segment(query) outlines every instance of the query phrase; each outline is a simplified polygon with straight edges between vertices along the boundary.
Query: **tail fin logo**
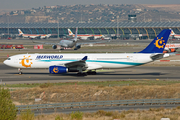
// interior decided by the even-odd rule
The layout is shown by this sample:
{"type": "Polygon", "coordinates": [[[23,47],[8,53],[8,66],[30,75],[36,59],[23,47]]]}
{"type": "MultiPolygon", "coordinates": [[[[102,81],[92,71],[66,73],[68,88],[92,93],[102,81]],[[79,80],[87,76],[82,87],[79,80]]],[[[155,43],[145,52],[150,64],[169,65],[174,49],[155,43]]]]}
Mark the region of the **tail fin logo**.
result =
{"type": "Polygon", "coordinates": [[[69,30],[69,34],[72,34],[71,30],[70,32],[69,30]]]}
{"type": "Polygon", "coordinates": [[[157,36],[157,39],[155,43],[153,44],[155,44],[158,49],[159,47],[159,49],[164,47],[165,45],[164,41],[165,42],[166,41],[162,39],[164,38],[162,36],[160,40],[157,36]]]}
{"type": "Polygon", "coordinates": [[[54,73],[58,73],[59,69],[58,71],[58,67],[54,67],[53,70],[54,73]]]}
{"type": "Polygon", "coordinates": [[[27,68],[32,66],[30,65],[34,64],[33,63],[29,61],[33,59],[30,59],[31,56],[25,57],[26,56],[22,56],[24,57],[19,64],[20,64],[25,67],[27,68]]]}

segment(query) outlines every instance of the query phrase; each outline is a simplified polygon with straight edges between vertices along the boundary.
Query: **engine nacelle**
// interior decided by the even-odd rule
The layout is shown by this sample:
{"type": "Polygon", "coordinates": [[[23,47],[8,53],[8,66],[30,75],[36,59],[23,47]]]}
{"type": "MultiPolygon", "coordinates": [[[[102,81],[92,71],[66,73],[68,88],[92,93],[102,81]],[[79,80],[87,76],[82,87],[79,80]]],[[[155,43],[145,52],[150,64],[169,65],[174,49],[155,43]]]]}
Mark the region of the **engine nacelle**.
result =
{"type": "Polygon", "coordinates": [[[52,48],[55,49],[57,48],[57,45],[53,45],[52,48]]]}
{"type": "Polygon", "coordinates": [[[170,52],[176,52],[176,49],[172,48],[171,47],[170,52]]]}
{"type": "Polygon", "coordinates": [[[54,74],[58,74],[67,73],[68,72],[68,68],[67,68],[63,66],[50,66],[49,69],[49,73],[54,74]]]}
{"type": "Polygon", "coordinates": [[[81,48],[81,45],[77,45],[74,49],[75,50],[77,50],[81,48]]]}

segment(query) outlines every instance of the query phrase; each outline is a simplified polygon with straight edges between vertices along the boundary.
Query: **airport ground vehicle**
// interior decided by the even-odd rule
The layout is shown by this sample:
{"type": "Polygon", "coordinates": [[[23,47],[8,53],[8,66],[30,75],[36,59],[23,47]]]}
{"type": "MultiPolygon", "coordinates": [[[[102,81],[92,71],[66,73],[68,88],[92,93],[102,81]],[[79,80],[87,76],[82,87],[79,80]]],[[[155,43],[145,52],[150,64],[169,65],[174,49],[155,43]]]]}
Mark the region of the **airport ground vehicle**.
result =
{"type": "Polygon", "coordinates": [[[19,45],[5,44],[1,44],[0,47],[0,49],[24,49],[23,45],[19,45]]]}
{"type": "Polygon", "coordinates": [[[23,45],[15,45],[15,49],[24,49],[23,45]]]}

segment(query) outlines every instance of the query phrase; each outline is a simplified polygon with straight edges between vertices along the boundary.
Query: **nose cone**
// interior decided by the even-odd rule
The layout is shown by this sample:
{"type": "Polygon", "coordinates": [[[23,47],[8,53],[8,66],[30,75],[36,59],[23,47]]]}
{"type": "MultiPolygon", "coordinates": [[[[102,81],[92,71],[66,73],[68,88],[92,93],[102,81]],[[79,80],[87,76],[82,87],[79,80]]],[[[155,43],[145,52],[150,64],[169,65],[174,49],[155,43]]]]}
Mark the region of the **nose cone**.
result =
{"type": "Polygon", "coordinates": [[[6,59],[3,63],[6,65],[7,65],[7,61],[6,59]]]}

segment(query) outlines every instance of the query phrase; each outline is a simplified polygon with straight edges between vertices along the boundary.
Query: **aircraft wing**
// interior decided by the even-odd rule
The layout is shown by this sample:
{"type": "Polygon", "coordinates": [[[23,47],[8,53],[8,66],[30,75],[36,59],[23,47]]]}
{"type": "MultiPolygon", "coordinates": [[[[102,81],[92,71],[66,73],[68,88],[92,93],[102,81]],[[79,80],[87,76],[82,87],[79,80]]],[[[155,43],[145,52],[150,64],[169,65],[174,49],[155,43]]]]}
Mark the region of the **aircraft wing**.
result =
{"type": "Polygon", "coordinates": [[[87,42],[79,43],[81,42],[76,43],[76,46],[88,44],[92,44],[101,43],[106,43],[112,41],[110,40],[106,41],[100,42],[87,42]]]}
{"type": "Polygon", "coordinates": [[[33,41],[33,43],[37,43],[50,45],[61,45],[58,43],[53,43],[45,42],[33,41]]]}
{"type": "Polygon", "coordinates": [[[82,67],[87,65],[86,64],[87,57],[86,55],[83,59],[76,61],[71,62],[64,64],[67,68],[78,66],[82,67]]]}
{"type": "Polygon", "coordinates": [[[68,68],[78,67],[87,69],[87,67],[90,71],[91,70],[102,68],[102,66],[95,64],[93,64],[89,63],[91,64],[86,64],[87,57],[86,55],[83,59],[76,61],[70,62],[63,65],[68,68]]]}

